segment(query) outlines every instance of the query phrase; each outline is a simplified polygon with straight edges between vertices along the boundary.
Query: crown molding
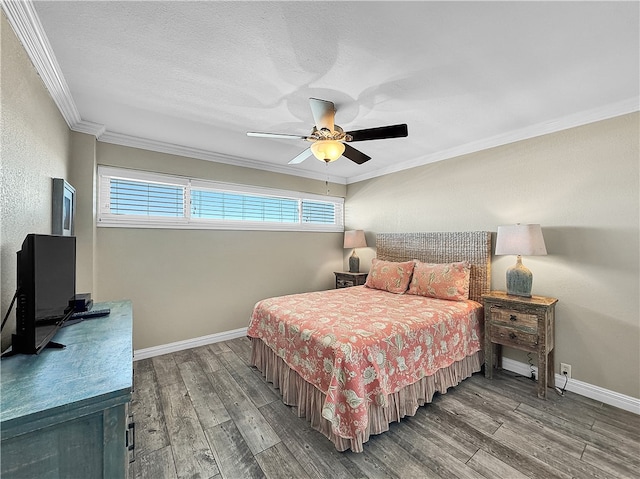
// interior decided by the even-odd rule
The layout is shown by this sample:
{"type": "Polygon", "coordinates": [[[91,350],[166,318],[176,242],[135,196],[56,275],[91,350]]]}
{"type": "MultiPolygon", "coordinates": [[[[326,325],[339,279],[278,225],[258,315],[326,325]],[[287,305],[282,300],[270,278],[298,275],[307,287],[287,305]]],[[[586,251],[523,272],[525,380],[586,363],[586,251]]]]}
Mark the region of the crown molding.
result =
{"type": "Polygon", "coordinates": [[[0,0],[0,4],[6,15],[18,38],[21,42],[44,84],[68,125],[72,129],[82,121],[65,79],[62,74],[52,49],[41,24],[31,0],[18,1],[10,0],[0,0]]]}
{"type": "Polygon", "coordinates": [[[50,95],[70,129],[74,131],[90,134],[96,137],[104,133],[105,129],[104,125],[82,120],[56,58],[31,0],[16,1],[12,0],[0,0],[0,4],[17,37],[21,42],[50,95]]]}
{"type": "Polygon", "coordinates": [[[640,107],[640,97],[634,97],[623,101],[607,105],[603,107],[581,112],[509,132],[441,151],[412,160],[391,165],[360,175],[346,178],[301,170],[286,166],[271,164],[220,153],[106,131],[104,126],[89,122],[80,121],[71,129],[95,135],[99,141],[164,153],[250,168],[318,180],[326,180],[338,184],[350,184],[453,158],[528,139],[545,135],[639,111],[640,107]],[[81,129],[84,124],[86,129],[81,129]]]}
{"type": "Polygon", "coordinates": [[[105,133],[106,129],[105,126],[97,123],[82,120],[70,127],[74,131],[90,134],[98,138],[105,133]]]}
{"type": "Polygon", "coordinates": [[[397,163],[365,174],[347,178],[345,183],[349,184],[374,178],[439,161],[456,157],[544,135],[635,112],[640,111],[640,97],[634,97],[619,102],[607,105],[603,107],[577,113],[527,127],[444,150],[409,161],[397,163]]]}
{"type": "Polygon", "coordinates": [[[107,143],[153,151],[180,156],[193,158],[242,167],[250,168],[277,173],[323,181],[327,181],[338,184],[346,184],[346,178],[306,171],[287,166],[277,165],[214,152],[207,150],[189,147],[107,131],[98,137],[99,141],[107,143]]]}

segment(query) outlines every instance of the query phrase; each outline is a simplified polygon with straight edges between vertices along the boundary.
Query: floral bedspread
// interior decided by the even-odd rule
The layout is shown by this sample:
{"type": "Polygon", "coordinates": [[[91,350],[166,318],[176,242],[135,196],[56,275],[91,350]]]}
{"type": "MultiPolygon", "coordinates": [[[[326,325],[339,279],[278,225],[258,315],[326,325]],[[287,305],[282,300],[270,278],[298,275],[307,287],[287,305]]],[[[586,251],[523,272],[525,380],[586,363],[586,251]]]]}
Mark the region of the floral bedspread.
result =
{"type": "Polygon", "coordinates": [[[261,339],[300,376],[326,394],[322,415],[331,422],[334,433],[344,438],[353,438],[366,429],[368,422],[368,404],[372,402],[385,407],[388,395],[480,350],[482,346],[482,306],[474,301],[450,301],[405,294],[400,295],[360,286],[325,291],[291,295],[266,299],[257,303],[252,314],[247,336],[261,339]]]}

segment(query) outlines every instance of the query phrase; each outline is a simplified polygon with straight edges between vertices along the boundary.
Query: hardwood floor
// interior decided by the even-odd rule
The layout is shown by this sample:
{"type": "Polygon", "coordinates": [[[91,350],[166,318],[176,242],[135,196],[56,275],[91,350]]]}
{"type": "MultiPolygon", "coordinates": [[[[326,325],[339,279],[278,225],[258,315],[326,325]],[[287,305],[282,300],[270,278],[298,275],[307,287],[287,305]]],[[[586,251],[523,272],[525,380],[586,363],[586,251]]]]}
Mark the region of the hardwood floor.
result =
{"type": "Polygon", "coordinates": [[[488,381],[480,372],[419,409],[416,415],[391,425],[388,432],[371,438],[365,445],[363,453],[338,452],[328,440],[281,402],[279,392],[266,382],[256,369],[248,366],[250,342],[243,338],[134,362],[135,386],[131,407],[136,425],[135,460],[130,466],[130,479],[191,478],[372,478],[387,477],[410,478],[470,478],[637,477],[640,469],[640,416],[567,392],[563,397],[549,390],[547,402],[536,398],[536,382],[502,371],[488,381]]]}

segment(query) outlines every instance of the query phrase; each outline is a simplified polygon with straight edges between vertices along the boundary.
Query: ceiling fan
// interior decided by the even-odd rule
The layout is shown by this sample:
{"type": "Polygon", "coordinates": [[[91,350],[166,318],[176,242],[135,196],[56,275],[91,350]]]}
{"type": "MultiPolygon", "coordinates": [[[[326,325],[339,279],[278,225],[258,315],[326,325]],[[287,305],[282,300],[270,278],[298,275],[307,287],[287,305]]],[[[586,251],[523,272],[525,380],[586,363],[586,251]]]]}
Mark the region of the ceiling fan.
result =
{"type": "Polygon", "coordinates": [[[292,139],[301,139],[311,142],[311,146],[291,160],[288,164],[295,164],[300,163],[312,155],[319,159],[328,163],[336,160],[343,155],[358,164],[362,164],[371,159],[369,156],[352,147],[344,142],[351,142],[402,137],[408,136],[407,124],[401,124],[357,130],[346,132],[339,126],[334,123],[336,109],[332,102],[310,97],[309,101],[315,125],[309,135],[300,135],[254,132],[247,132],[247,136],[269,138],[292,139]]]}

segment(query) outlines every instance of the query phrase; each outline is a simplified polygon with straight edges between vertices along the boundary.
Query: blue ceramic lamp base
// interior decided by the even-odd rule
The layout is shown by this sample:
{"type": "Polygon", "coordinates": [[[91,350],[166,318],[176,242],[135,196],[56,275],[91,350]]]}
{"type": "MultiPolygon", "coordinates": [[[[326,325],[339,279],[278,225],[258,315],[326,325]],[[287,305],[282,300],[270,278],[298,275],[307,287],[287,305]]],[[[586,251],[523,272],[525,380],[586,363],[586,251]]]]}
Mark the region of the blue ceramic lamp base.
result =
{"type": "Polygon", "coordinates": [[[525,297],[531,297],[532,283],[532,274],[530,270],[523,266],[521,258],[518,254],[516,265],[508,268],[506,274],[507,294],[525,297]]]}

